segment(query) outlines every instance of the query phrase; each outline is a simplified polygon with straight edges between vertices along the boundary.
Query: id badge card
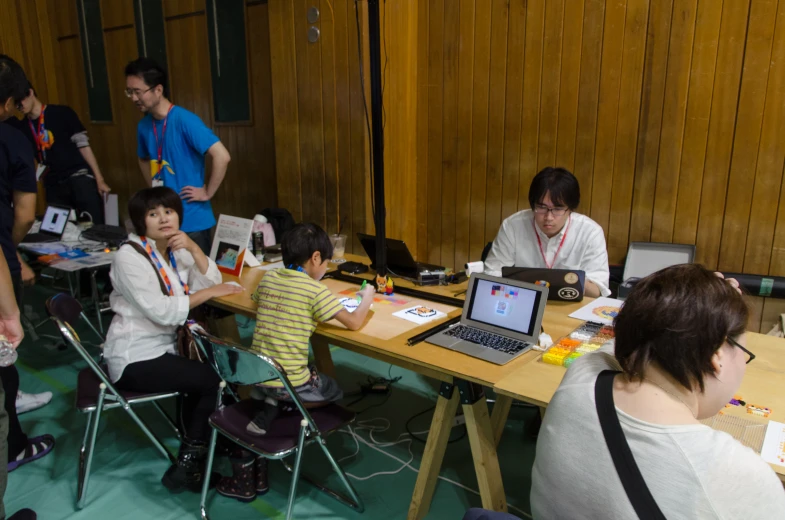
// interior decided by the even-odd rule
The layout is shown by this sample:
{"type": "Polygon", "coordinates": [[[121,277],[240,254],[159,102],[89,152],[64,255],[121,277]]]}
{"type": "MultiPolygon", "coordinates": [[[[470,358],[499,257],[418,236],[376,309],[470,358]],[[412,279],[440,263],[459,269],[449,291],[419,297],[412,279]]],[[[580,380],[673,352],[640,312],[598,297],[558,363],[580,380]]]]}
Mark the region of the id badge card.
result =
{"type": "Polygon", "coordinates": [[[37,168],[36,171],[36,181],[38,182],[45,173],[47,171],[47,167],[44,163],[39,163],[37,168]]]}
{"type": "Polygon", "coordinates": [[[164,185],[164,184],[161,172],[161,168],[157,160],[150,160],[150,167],[151,171],[150,172],[152,180],[152,187],[159,187],[164,185]]]}

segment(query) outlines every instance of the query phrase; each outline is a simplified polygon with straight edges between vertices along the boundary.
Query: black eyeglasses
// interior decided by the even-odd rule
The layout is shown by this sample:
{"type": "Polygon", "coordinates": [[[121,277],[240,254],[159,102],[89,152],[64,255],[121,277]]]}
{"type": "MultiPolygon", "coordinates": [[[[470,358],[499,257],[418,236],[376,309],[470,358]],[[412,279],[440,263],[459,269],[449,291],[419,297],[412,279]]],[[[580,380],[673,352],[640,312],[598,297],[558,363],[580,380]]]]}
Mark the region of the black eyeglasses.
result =
{"type": "Polygon", "coordinates": [[[128,88],[123,92],[125,93],[126,97],[131,98],[135,95],[137,98],[141,98],[144,94],[150,91],[156,87],[151,87],[145,90],[133,89],[128,88]]]}
{"type": "Polygon", "coordinates": [[[749,359],[746,360],[746,364],[749,364],[756,356],[751,352],[735,340],[730,337],[727,337],[727,341],[732,345],[742,350],[745,354],[749,356],[749,359]]]}
{"type": "Polygon", "coordinates": [[[535,204],[533,209],[535,213],[540,214],[546,214],[550,211],[554,217],[561,217],[567,212],[569,208],[565,207],[550,207],[543,205],[539,204],[535,204]]]}

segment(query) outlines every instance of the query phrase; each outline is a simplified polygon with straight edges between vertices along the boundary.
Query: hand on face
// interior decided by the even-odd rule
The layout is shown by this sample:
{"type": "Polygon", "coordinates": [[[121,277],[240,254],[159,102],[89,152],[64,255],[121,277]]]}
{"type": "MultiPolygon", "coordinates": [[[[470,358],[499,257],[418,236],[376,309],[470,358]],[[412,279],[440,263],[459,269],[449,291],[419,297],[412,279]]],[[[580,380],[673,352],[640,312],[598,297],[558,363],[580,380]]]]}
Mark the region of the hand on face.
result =
{"type": "Polygon", "coordinates": [[[196,249],[198,249],[198,247],[192,239],[184,232],[178,230],[168,238],[168,246],[173,252],[182,249],[192,252],[196,249]]]}

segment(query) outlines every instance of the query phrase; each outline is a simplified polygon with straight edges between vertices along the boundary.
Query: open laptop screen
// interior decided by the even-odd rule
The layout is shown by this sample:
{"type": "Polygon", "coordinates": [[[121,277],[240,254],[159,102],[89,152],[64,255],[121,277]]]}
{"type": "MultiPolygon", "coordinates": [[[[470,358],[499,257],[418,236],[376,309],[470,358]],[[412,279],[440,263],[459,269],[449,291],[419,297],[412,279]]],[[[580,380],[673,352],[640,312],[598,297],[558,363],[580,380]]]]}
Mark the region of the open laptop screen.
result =
{"type": "Polygon", "coordinates": [[[475,285],[472,292],[466,317],[470,320],[486,324],[529,336],[534,336],[534,329],[537,311],[542,293],[538,291],[486,280],[474,278],[475,285]]]}
{"type": "Polygon", "coordinates": [[[46,211],[40,227],[40,231],[58,235],[62,235],[65,229],[68,219],[70,211],[68,208],[49,206],[46,211]]]}

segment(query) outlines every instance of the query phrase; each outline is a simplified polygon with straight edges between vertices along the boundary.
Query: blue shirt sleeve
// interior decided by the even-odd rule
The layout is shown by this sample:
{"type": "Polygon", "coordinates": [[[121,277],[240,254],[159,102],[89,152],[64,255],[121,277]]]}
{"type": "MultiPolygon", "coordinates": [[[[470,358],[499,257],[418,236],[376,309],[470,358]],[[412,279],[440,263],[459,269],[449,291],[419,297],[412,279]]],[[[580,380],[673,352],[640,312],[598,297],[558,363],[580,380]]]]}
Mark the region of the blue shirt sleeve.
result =
{"type": "Polygon", "coordinates": [[[145,160],[149,160],[151,157],[146,145],[146,138],[144,129],[145,125],[144,125],[146,118],[144,118],[137,124],[137,140],[138,144],[137,149],[137,156],[141,159],[145,160]]]}
{"type": "Polygon", "coordinates": [[[200,155],[204,155],[210,147],[220,140],[211,129],[205,125],[199,117],[189,111],[183,109],[179,111],[180,113],[180,124],[182,133],[190,147],[197,151],[200,155]]]}

